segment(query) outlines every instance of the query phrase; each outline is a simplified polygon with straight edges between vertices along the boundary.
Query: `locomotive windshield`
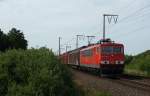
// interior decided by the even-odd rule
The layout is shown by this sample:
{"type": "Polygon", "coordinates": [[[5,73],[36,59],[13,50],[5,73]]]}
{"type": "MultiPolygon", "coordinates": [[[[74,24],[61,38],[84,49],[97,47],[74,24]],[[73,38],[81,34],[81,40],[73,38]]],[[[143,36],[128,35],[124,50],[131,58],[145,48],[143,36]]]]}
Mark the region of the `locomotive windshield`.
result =
{"type": "Polygon", "coordinates": [[[108,46],[104,46],[106,47],[102,47],[101,50],[102,53],[107,54],[116,53],[114,54],[121,53],[123,52],[122,47],[116,47],[108,46]]]}
{"type": "Polygon", "coordinates": [[[122,53],[122,48],[120,47],[114,47],[113,50],[114,53],[122,53]]]}
{"type": "Polygon", "coordinates": [[[109,46],[107,47],[102,47],[102,53],[106,53],[106,54],[114,52],[113,51],[113,47],[109,46]]]}

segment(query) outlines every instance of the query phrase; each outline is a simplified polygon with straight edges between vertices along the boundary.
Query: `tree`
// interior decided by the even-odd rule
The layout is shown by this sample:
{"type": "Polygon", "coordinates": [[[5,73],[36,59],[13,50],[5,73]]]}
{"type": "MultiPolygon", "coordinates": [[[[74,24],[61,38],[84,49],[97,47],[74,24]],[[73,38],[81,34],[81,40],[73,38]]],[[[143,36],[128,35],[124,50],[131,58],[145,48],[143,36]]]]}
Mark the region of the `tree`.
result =
{"type": "Polygon", "coordinates": [[[9,45],[8,42],[9,44],[8,40],[7,35],[3,33],[3,32],[0,28],[0,51],[6,51],[4,50],[8,49],[9,45]]]}
{"type": "Polygon", "coordinates": [[[15,29],[17,28],[13,28],[9,31],[8,35],[8,39],[10,43],[10,48],[13,49],[11,48],[17,49],[21,48],[22,49],[27,49],[27,44],[28,46],[27,41],[24,36],[23,32],[20,32],[22,31],[15,29]]]}

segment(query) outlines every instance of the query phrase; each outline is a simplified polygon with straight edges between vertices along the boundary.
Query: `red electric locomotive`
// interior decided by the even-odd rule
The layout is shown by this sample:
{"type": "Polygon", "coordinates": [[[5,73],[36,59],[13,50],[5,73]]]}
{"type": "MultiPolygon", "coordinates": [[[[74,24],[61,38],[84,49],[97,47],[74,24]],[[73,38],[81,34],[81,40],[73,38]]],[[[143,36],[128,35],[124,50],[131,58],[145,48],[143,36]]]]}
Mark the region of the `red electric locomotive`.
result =
{"type": "Polygon", "coordinates": [[[124,48],[123,44],[113,43],[115,42],[110,41],[110,39],[109,39],[102,41],[98,44],[93,45],[89,46],[88,47],[81,50],[80,51],[80,66],[83,66],[93,68],[100,71],[103,74],[121,74],[123,72],[124,64],[124,48]]]}
{"type": "Polygon", "coordinates": [[[124,52],[124,48],[123,44],[119,44],[114,42],[109,39],[104,39],[106,40],[101,40],[99,43],[90,45],[89,46],[85,46],[68,52],[62,55],[64,63],[68,64],[72,66],[75,66],[79,68],[84,68],[97,70],[101,74],[121,74],[123,72],[124,66],[124,59],[125,61],[124,52]]]}

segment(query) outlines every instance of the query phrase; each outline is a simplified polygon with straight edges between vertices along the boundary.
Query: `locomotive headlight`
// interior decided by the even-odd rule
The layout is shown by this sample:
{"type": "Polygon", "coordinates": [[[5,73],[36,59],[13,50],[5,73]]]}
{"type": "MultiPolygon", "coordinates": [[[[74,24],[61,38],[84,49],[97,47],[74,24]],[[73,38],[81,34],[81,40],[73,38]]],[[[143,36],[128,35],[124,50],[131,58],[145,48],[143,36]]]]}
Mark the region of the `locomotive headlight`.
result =
{"type": "Polygon", "coordinates": [[[120,61],[120,64],[124,64],[124,61],[120,61]]]}
{"type": "Polygon", "coordinates": [[[117,61],[114,63],[119,64],[119,62],[117,61]]]}
{"type": "Polygon", "coordinates": [[[101,61],[101,64],[109,64],[109,61],[105,60],[106,61],[101,61]]]}
{"type": "Polygon", "coordinates": [[[124,61],[118,61],[114,62],[117,64],[124,64],[124,61]]]}

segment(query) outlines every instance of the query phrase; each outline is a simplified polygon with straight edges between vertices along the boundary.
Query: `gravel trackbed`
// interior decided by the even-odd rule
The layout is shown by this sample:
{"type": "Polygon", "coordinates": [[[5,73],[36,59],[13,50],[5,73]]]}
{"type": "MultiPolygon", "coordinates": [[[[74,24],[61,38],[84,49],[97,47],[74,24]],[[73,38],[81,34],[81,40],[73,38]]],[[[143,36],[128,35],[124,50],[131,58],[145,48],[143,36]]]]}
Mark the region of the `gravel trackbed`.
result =
{"type": "Polygon", "coordinates": [[[135,88],[128,86],[118,83],[113,80],[111,80],[107,78],[101,78],[97,76],[93,75],[91,75],[91,74],[76,70],[73,69],[72,72],[73,70],[73,74],[74,76],[73,77],[76,83],[81,86],[85,88],[91,88],[91,89],[93,88],[97,90],[103,91],[107,91],[111,93],[112,95],[113,96],[150,96],[150,92],[143,91],[136,88],[135,88]]]}

